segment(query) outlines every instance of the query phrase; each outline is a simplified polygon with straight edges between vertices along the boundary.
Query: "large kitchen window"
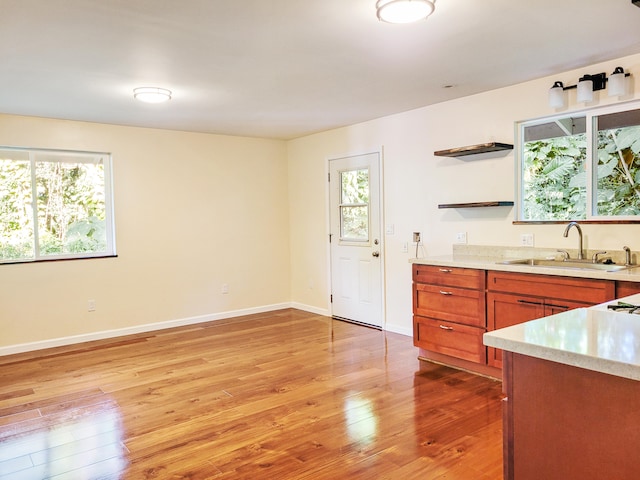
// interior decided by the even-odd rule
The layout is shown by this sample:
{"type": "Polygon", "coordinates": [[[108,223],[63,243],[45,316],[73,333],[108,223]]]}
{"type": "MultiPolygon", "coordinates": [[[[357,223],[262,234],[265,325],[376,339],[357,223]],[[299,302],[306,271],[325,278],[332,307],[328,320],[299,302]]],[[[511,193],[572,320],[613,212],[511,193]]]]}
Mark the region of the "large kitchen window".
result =
{"type": "Polygon", "coordinates": [[[111,256],[115,254],[111,186],[111,157],[106,153],[41,150],[0,147],[0,263],[111,256]]]}
{"type": "Polygon", "coordinates": [[[517,195],[518,201],[517,220],[527,222],[564,222],[572,220],[595,221],[640,221],[640,104],[636,103],[619,105],[524,122],[517,123],[518,164],[517,195]]]}

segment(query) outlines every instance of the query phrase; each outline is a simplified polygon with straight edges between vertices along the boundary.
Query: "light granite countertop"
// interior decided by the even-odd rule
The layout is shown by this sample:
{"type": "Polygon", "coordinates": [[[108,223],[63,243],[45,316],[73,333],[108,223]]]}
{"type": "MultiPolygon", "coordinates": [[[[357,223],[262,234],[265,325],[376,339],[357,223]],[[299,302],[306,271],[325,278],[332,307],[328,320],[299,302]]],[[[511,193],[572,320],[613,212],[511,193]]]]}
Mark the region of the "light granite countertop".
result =
{"type": "MultiPolygon", "coordinates": [[[[543,259],[556,257],[559,253],[554,249],[544,249],[513,247],[469,246],[459,246],[455,245],[452,254],[448,255],[409,259],[410,263],[439,266],[446,266],[477,269],[514,272],[586,278],[640,282],[640,264],[636,267],[613,272],[601,270],[593,270],[570,268],[535,266],[520,264],[505,264],[500,262],[521,258],[534,258],[543,259]]],[[[622,251],[603,256],[612,258],[617,264],[624,263],[622,251]]],[[[587,252],[587,258],[591,258],[592,252],[587,252]]],[[[569,251],[575,259],[576,253],[569,251]]]]}
{"type": "Polygon", "coordinates": [[[621,301],[635,305],[640,305],[640,293],[621,299],[587,308],[581,308],[534,320],[517,325],[485,333],[483,337],[485,345],[516,353],[599,372],[640,381],[640,315],[624,312],[608,310],[607,304],[616,304],[621,301]]]}

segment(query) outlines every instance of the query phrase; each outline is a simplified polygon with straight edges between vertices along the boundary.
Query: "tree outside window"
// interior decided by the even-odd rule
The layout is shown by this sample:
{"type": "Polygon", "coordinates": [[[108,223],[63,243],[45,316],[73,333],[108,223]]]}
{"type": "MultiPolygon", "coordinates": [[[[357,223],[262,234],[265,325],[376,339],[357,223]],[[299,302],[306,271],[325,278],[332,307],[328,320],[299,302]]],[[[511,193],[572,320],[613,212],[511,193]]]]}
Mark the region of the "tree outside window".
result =
{"type": "Polygon", "coordinates": [[[114,255],[110,183],[110,159],[108,154],[96,153],[9,149],[1,149],[0,154],[0,262],[8,262],[101,256],[114,255]]]}
{"type": "Polygon", "coordinates": [[[640,110],[616,107],[568,116],[521,123],[518,131],[520,140],[519,199],[518,220],[546,222],[580,220],[638,220],[640,213],[640,110]]]}

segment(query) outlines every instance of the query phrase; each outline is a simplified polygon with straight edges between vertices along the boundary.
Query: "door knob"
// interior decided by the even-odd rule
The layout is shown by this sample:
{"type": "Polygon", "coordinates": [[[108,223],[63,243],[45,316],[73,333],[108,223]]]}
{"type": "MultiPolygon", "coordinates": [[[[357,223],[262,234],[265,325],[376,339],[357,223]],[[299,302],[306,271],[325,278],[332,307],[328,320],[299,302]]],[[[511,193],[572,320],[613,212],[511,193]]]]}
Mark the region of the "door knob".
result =
{"type": "Polygon", "coordinates": [[[374,251],[373,253],[372,251],[372,256],[374,257],[378,257],[380,256],[380,252],[378,251],[374,251]]]}

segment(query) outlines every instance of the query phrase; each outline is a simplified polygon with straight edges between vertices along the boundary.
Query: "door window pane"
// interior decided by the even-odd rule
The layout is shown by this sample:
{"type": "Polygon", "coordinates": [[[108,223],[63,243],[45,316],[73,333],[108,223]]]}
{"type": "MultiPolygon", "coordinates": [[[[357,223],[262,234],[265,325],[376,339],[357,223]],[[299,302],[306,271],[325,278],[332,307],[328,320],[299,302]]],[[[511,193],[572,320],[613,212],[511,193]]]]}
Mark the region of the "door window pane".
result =
{"type": "Polygon", "coordinates": [[[340,210],[341,232],[341,240],[365,242],[369,241],[369,173],[368,168],[341,172],[341,199],[340,210]]]}

